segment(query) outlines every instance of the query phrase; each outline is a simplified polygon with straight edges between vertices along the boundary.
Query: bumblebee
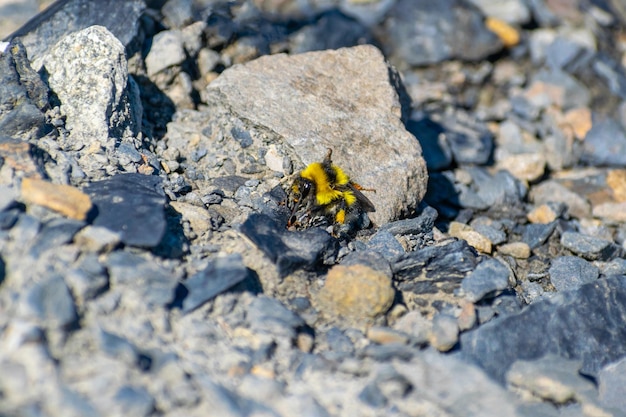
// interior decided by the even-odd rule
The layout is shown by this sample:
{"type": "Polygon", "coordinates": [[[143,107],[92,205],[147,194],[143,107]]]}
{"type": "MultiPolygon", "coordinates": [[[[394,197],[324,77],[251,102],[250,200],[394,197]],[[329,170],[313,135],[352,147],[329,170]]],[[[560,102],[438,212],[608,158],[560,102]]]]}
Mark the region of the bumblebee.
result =
{"type": "Polygon", "coordinates": [[[332,232],[336,235],[347,234],[364,227],[369,223],[366,213],[375,211],[375,207],[371,202],[361,191],[376,191],[372,189],[364,188],[351,180],[343,170],[332,163],[332,150],[328,149],[324,161],[311,163],[297,175],[291,186],[288,203],[291,213],[288,224],[288,228],[297,229],[303,229],[313,226],[332,226],[332,232]]]}

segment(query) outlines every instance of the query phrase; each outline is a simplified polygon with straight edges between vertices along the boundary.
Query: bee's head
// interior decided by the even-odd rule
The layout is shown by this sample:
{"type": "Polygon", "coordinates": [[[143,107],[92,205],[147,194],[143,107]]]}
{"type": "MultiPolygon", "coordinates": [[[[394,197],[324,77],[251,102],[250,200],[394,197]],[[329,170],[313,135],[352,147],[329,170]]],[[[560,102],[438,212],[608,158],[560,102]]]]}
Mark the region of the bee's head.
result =
{"type": "Polygon", "coordinates": [[[313,188],[313,182],[307,179],[302,177],[297,177],[292,186],[292,191],[295,201],[301,201],[306,199],[310,195],[313,188]]]}

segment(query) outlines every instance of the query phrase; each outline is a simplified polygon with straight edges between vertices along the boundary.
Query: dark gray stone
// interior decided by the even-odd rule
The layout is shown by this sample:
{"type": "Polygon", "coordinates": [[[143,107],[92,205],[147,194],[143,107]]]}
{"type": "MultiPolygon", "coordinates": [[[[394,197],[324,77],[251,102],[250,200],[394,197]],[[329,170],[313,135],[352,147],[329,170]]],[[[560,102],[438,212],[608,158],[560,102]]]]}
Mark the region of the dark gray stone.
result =
{"type": "Polygon", "coordinates": [[[21,211],[18,209],[11,209],[13,210],[8,210],[0,212],[0,230],[7,230],[13,227],[16,223],[19,218],[21,211]]]}
{"type": "Polygon", "coordinates": [[[563,291],[576,289],[585,284],[595,281],[599,276],[600,272],[597,267],[581,258],[574,256],[560,256],[552,261],[552,264],[549,270],[550,280],[554,286],[559,291],[563,291]]]}
{"type": "Polygon", "coordinates": [[[450,147],[454,160],[458,164],[468,164],[485,165],[490,159],[494,149],[494,137],[487,129],[481,126],[472,126],[455,119],[451,119],[443,122],[446,129],[445,136],[450,147]]]}
{"type": "Polygon", "coordinates": [[[76,299],[79,305],[95,298],[103,293],[108,289],[109,281],[106,270],[102,264],[100,263],[96,254],[91,253],[85,255],[78,261],[78,265],[74,268],[70,269],[65,276],[66,281],[76,299]]]}
{"type": "Polygon", "coordinates": [[[417,217],[390,222],[383,225],[379,228],[379,231],[387,231],[394,235],[422,234],[431,232],[438,215],[437,211],[434,208],[427,206],[417,217]]]}
{"type": "Polygon", "coordinates": [[[626,163],[626,134],[618,122],[614,120],[600,116],[594,115],[592,119],[593,123],[591,128],[587,133],[583,142],[583,153],[581,157],[581,161],[588,164],[596,166],[610,166],[623,167],[626,163]]]}
{"type": "Polygon", "coordinates": [[[626,75],[620,65],[607,55],[603,53],[599,53],[595,57],[592,64],[593,69],[598,76],[604,81],[612,93],[623,100],[626,99],[626,75]]]}
{"type": "Polygon", "coordinates": [[[524,231],[522,235],[522,242],[528,244],[531,249],[535,249],[544,244],[551,235],[555,231],[557,224],[556,222],[552,222],[547,224],[529,224],[524,227],[524,231]]]}
{"type": "Polygon", "coordinates": [[[243,263],[240,254],[233,254],[225,257],[218,258],[210,262],[206,268],[184,281],[183,284],[189,293],[183,301],[182,310],[185,313],[192,311],[221,293],[231,288],[250,277],[250,272],[243,263]]]}
{"type": "Polygon", "coordinates": [[[455,0],[449,0],[433,2],[428,0],[401,0],[396,2],[388,14],[384,24],[392,50],[391,54],[396,56],[405,61],[410,65],[427,65],[453,58],[459,58],[465,60],[478,60],[496,52],[501,49],[502,45],[494,33],[486,29],[483,22],[484,18],[476,9],[468,7],[466,3],[455,0]]]}
{"type": "MultiPolygon", "coordinates": [[[[150,262],[138,255],[123,251],[119,251],[110,254],[105,263],[108,269],[110,278],[110,284],[112,289],[118,289],[124,292],[128,291],[132,291],[138,302],[142,302],[148,305],[167,306],[174,300],[176,288],[178,287],[178,281],[173,274],[154,262],[150,262]]],[[[130,296],[130,294],[124,294],[124,296],[130,296]]]]}
{"type": "Polygon", "coordinates": [[[62,277],[58,275],[52,275],[36,283],[25,292],[23,301],[21,303],[20,307],[23,313],[28,316],[33,316],[45,324],[56,328],[69,327],[75,323],[77,319],[77,315],[74,302],[69,290],[62,277]]]}
{"type": "Polygon", "coordinates": [[[382,255],[387,261],[391,262],[405,253],[403,246],[398,241],[393,234],[385,230],[380,230],[373,236],[372,236],[367,244],[368,249],[382,255]]]}
{"type": "Polygon", "coordinates": [[[283,278],[299,268],[312,269],[322,263],[328,263],[335,259],[337,251],[337,241],[325,231],[318,228],[312,228],[302,231],[294,232],[288,231],[273,221],[269,216],[260,214],[252,214],[240,227],[241,232],[245,235],[276,264],[280,274],[283,278]]]}
{"type": "Polygon", "coordinates": [[[32,135],[38,138],[42,134],[45,120],[43,111],[48,105],[48,90],[36,72],[32,69],[28,60],[24,46],[16,39],[7,48],[7,53],[0,53],[0,131],[4,135],[16,137],[23,136],[27,138],[32,135]]]}
{"type": "Polygon", "coordinates": [[[466,277],[462,282],[461,287],[465,293],[465,297],[471,301],[476,302],[488,295],[508,288],[508,281],[510,273],[509,268],[497,260],[489,258],[479,263],[475,270],[466,277]]]}
{"type": "Polygon", "coordinates": [[[507,171],[500,171],[492,176],[487,170],[480,168],[467,168],[477,189],[477,196],[488,205],[488,207],[504,209],[508,210],[512,207],[519,206],[527,191],[524,185],[507,171]]]}
{"type": "Polygon", "coordinates": [[[85,222],[64,218],[57,218],[45,223],[33,242],[29,252],[30,255],[35,258],[39,257],[41,254],[47,250],[56,248],[67,243],[71,242],[74,236],[81,228],[85,226],[85,222]]]}
{"type": "Polygon", "coordinates": [[[154,409],[155,401],[153,397],[144,388],[125,385],[118,390],[113,398],[115,406],[122,415],[135,416],[141,417],[151,415],[154,409]]]}
{"type": "Polygon", "coordinates": [[[392,264],[392,270],[399,290],[420,293],[437,292],[437,283],[446,282],[460,283],[467,273],[475,269],[478,262],[478,257],[474,249],[469,246],[465,240],[459,240],[450,242],[441,246],[432,246],[405,254],[392,264]]]}
{"type": "Polygon", "coordinates": [[[390,263],[379,252],[375,252],[371,250],[358,250],[348,253],[345,257],[341,259],[340,264],[347,266],[354,265],[364,265],[383,273],[390,278],[392,277],[392,273],[390,263]]]}
{"type": "Polygon", "coordinates": [[[412,133],[418,140],[422,148],[422,153],[427,165],[428,171],[441,171],[450,167],[453,160],[452,155],[452,151],[448,142],[442,138],[445,131],[443,126],[428,118],[418,120],[409,120],[406,126],[408,131],[412,133]]]}
{"type": "Polygon", "coordinates": [[[306,26],[294,34],[290,37],[291,45],[290,53],[301,53],[305,52],[340,48],[353,46],[365,43],[372,43],[372,38],[367,28],[357,21],[352,19],[337,11],[330,11],[320,16],[314,24],[306,26]]]}
{"type": "Polygon", "coordinates": [[[165,211],[165,205],[166,201],[162,186],[162,181],[160,177],[137,174],[120,174],[104,180],[92,183],[86,186],[84,191],[89,195],[97,211],[93,224],[97,226],[101,226],[120,234],[121,241],[125,244],[130,246],[151,247],[157,246],[163,237],[166,228],[165,211]]]}
{"type": "Polygon", "coordinates": [[[626,280],[622,277],[611,277],[586,284],[576,290],[563,292],[548,300],[537,301],[519,313],[496,319],[476,329],[462,334],[461,339],[462,356],[468,360],[477,364],[498,381],[504,382],[505,373],[516,360],[528,360],[537,359],[551,353],[569,359],[579,359],[583,361],[582,373],[595,376],[602,367],[626,355],[626,325],[626,280]]]}
{"type": "Polygon", "coordinates": [[[122,44],[126,47],[129,53],[133,53],[131,41],[136,36],[140,21],[140,17],[145,8],[145,2],[141,0],[109,0],[98,2],[94,2],[87,0],[62,0],[55,3],[34,17],[6,39],[10,39],[19,37],[26,47],[31,61],[41,57],[64,36],[69,34],[94,25],[104,26],[119,39],[122,44]]]}
{"type": "Polygon", "coordinates": [[[250,305],[247,312],[247,316],[251,329],[260,332],[269,333],[276,336],[284,336],[291,339],[295,336],[299,328],[305,325],[304,320],[299,316],[287,308],[278,300],[264,296],[258,296],[250,305]]]}
{"type": "Polygon", "coordinates": [[[616,257],[620,257],[624,255],[624,251],[622,248],[610,241],[586,235],[580,233],[567,231],[562,234],[560,242],[566,248],[578,255],[588,260],[608,261],[616,257]]]}

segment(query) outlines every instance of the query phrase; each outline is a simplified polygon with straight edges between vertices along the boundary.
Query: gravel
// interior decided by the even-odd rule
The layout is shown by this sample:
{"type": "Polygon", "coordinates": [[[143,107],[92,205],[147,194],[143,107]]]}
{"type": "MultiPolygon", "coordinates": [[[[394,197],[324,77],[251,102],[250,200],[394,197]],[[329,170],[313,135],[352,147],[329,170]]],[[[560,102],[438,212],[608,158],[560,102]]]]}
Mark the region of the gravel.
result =
{"type": "Polygon", "coordinates": [[[0,376],[0,415],[137,416],[520,416],[624,416],[624,359],[626,355],[626,160],[626,74],[622,33],[626,10],[619,0],[570,2],[536,0],[354,1],[58,1],[24,25],[44,3],[16,0],[8,6],[0,2],[0,188],[0,376]],[[360,216],[361,229],[335,235],[333,226],[286,227],[292,215],[286,203],[294,176],[309,163],[321,161],[330,147],[334,162],[362,187],[377,210],[360,216]]]}

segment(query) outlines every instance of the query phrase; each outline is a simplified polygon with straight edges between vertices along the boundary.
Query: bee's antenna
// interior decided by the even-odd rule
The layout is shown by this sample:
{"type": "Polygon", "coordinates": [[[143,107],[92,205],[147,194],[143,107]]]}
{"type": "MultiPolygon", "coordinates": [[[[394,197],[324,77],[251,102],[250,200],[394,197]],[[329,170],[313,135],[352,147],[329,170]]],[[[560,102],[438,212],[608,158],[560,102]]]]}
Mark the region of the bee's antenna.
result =
{"type": "Polygon", "coordinates": [[[327,148],[327,153],[325,158],[325,162],[331,163],[332,150],[331,148],[327,148]]]}

